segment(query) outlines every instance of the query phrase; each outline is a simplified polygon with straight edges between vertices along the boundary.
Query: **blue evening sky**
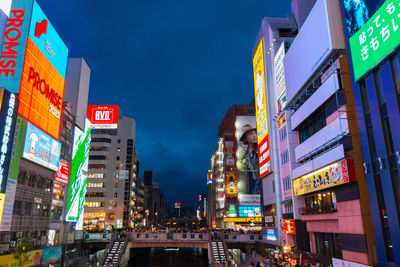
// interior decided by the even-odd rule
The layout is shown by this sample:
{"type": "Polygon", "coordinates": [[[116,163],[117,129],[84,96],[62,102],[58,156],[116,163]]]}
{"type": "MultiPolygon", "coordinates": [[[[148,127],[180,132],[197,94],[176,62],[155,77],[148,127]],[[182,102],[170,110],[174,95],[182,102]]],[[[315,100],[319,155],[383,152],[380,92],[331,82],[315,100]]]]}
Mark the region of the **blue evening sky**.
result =
{"type": "Polygon", "coordinates": [[[70,57],[84,57],[92,71],[89,98],[89,104],[115,104],[120,106],[124,115],[133,117],[137,122],[136,143],[140,160],[140,175],[142,179],[144,169],[152,169],[154,174],[153,179],[160,182],[166,198],[172,202],[180,201],[183,205],[196,206],[198,194],[206,191],[206,174],[210,166],[210,160],[218,140],[218,125],[229,107],[234,104],[249,104],[253,98],[252,60],[252,50],[263,16],[286,17],[290,12],[290,0],[205,0],[201,1],[187,0],[113,0],[38,0],[47,15],[70,49],[70,57]]]}

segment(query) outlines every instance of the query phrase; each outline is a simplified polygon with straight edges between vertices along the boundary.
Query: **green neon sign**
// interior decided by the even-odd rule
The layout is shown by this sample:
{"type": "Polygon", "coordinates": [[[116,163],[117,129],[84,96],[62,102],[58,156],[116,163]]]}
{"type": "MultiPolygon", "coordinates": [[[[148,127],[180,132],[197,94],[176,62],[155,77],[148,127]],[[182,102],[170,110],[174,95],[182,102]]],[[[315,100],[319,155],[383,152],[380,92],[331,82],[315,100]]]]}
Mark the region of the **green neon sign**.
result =
{"type": "Polygon", "coordinates": [[[385,57],[397,47],[400,42],[400,0],[387,0],[366,23],[366,24],[357,31],[349,40],[352,57],[353,67],[355,78],[357,81],[367,72],[381,61],[385,57]]]}

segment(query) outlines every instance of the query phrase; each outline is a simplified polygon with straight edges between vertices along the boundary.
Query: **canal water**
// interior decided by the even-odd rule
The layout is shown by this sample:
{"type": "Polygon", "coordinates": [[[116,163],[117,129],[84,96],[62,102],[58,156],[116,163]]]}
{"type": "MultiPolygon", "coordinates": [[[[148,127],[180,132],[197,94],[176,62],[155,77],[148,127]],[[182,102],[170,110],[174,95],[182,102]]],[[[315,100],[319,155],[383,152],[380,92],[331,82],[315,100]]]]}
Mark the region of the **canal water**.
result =
{"type": "Polygon", "coordinates": [[[166,251],[162,248],[153,248],[149,249],[131,249],[131,257],[129,263],[129,267],[196,267],[208,267],[208,256],[207,249],[181,248],[177,251],[166,251]]]}

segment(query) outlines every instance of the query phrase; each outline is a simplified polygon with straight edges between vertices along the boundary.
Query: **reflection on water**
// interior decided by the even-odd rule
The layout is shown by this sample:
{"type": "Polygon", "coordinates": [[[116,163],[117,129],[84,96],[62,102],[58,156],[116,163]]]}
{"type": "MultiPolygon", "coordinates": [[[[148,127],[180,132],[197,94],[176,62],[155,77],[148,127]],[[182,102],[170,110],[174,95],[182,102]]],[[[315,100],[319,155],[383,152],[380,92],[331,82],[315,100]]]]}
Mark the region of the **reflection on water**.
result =
{"type": "Polygon", "coordinates": [[[177,251],[171,251],[167,252],[162,248],[153,248],[149,249],[137,249],[131,250],[131,259],[128,266],[137,267],[183,267],[187,266],[192,267],[204,267],[208,266],[208,258],[207,249],[182,248],[177,251]]]}

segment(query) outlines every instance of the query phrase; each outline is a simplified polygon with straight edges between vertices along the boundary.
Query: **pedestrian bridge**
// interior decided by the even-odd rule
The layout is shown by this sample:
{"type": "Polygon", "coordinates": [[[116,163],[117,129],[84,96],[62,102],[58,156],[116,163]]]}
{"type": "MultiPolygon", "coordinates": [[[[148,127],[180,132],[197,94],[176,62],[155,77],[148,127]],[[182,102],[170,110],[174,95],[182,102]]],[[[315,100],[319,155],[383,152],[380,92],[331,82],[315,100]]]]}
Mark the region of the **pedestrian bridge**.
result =
{"type": "MultiPolygon", "coordinates": [[[[130,233],[129,240],[129,248],[141,248],[162,247],[166,248],[171,247],[177,248],[178,247],[204,248],[208,249],[208,244],[211,240],[211,233],[198,233],[194,232],[184,233],[166,233],[146,232],[141,233],[130,233]]],[[[262,242],[262,235],[249,234],[225,233],[217,234],[218,239],[225,241],[227,243],[249,243],[262,242]]]]}

